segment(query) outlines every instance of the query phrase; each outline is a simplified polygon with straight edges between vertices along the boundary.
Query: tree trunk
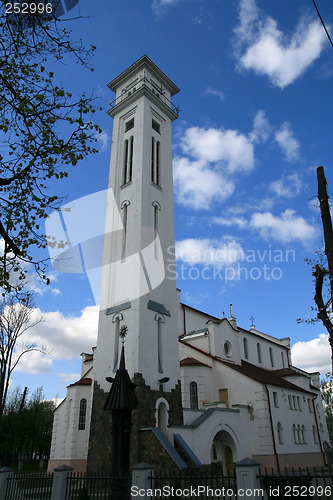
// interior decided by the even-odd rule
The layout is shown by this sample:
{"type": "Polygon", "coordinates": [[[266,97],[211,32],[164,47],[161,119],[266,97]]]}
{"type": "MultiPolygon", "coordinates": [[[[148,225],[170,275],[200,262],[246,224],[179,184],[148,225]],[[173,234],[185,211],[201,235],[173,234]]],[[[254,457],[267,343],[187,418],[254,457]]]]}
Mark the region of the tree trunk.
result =
{"type": "MultiPolygon", "coordinates": [[[[324,237],[325,247],[325,253],[328,265],[328,273],[330,285],[330,303],[332,307],[333,291],[333,230],[327,191],[327,184],[324,172],[324,168],[321,166],[317,168],[318,192],[318,198],[320,206],[324,237]]],[[[327,309],[328,305],[324,306],[324,302],[322,298],[322,284],[321,282],[320,297],[320,308],[315,296],[315,300],[318,307],[318,318],[322,320],[329,334],[329,340],[331,347],[332,371],[333,373],[333,325],[329,317],[327,309]],[[323,321],[323,314],[326,318],[326,321],[323,321]],[[325,312],[322,308],[325,307],[325,312]]],[[[318,276],[314,273],[316,280],[316,286],[318,283],[318,276]]],[[[317,285],[316,289],[316,297],[319,292],[317,285]]]]}

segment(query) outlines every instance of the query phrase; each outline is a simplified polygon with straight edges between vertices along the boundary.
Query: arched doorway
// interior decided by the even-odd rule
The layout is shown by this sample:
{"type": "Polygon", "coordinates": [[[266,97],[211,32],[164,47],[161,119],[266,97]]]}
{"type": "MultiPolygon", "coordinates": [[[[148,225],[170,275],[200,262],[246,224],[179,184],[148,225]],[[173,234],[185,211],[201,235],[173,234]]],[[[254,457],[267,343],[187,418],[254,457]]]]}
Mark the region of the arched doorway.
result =
{"type": "Polygon", "coordinates": [[[234,441],[231,435],[227,431],[223,430],[218,432],[215,436],[212,443],[211,462],[219,464],[222,466],[222,471],[223,475],[228,476],[234,476],[234,463],[236,460],[236,449],[234,441]]]}

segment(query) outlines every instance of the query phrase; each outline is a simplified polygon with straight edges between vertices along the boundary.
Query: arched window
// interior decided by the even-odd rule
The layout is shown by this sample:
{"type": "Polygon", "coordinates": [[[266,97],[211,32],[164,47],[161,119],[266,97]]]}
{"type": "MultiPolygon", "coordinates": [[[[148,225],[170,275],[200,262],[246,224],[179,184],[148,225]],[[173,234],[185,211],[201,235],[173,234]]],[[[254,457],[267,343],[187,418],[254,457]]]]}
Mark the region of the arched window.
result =
{"type": "Polygon", "coordinates": [[[301,431],[302,439],[302,443],[306,444],[307,440],[306,439],[306,429],[304,425],[302,425],[301,431]]]}
{"type": "Polygon", "coordinates": [[[153,208],[153,225],[155,233],[154,236],[154,258],[157,259],[158,257],[158,221],[158,213],[161,209],[161,208],[160,204],[156,201],[152,202],[153,208]]]}
{"type": "Polygon", "coordinates": [[[198,409],[198,394],[197,383],[193,381],[190,384],[190,408],[193,409],[198,409]]]}
{"type": "Polygon", "coordinates": [[[262,363],[261,348],[261,347],[260,343],[257,343],[257,349],[258,363],[262,363]]]}
{"type": "Polygon", "coordinates": [[[269,349],[269,355],[270,359],[271,367],[275,367],[274,366],[273,351],[271,347],[269,349]]]}
{"type": "Polygon", "coordinates": [[[163,315],[159,314],[156,314],[155,319],[157,323],[157,341],[158,367],[158,371],[159,373],[163,373],[163,351],[162,330],[162,324],[165,323],[165,319],[163,315]]]}
{"type": "Polygon", "coordinates": [[[114,374],[116,372],[118,368],[119,348],[119,341],[120,335],[119,337],[120,329],[120,322],[123,318],[123,315],[120,313],[118,313],[113,316],[112,321],[115,325],[114,330],[114,355],[113,366],[113,370],[114,374]]]}
{"type": "Polygon", "coordinates": [[[127,200],[126,200],[122,202],[121,206],[122,214],[123,232],[122,253],[122,261],[126,260],[125,259],[126,249],[127,238],[128,228],[128,207],[131,203],[127,200]]]}
{"type": "Polygon", "coordinates": [[[248,359],[248,343],[246,338],[244,338],[243,341],[244,357],[246,359],[248,359]]]}
{"type": "Polygon", "coordinates": [[[315,444],[318,444],[318,435],[317,430],[315,425],[312,426],[313,439],[315,444]]]}
{"type": "Polygon", "coordinates": [[[283,428],[281,423],[279,422],[278,421],[277,427],[277,431],[279,444],[284,444],[283,437],[283,428]]]}
{"type": "Polygon", "coordinates": [[[79,417],[78,430],[85,430],[86,417],[87,401],[84,397],[80,401],[79,413],[79,417]]]}
{"type": "Polygon", "coordinates": [[[296,425],[294,423],[293,425],[293,432],[294,442],[295,444],[299,444],[299,438],[296,425]]]}

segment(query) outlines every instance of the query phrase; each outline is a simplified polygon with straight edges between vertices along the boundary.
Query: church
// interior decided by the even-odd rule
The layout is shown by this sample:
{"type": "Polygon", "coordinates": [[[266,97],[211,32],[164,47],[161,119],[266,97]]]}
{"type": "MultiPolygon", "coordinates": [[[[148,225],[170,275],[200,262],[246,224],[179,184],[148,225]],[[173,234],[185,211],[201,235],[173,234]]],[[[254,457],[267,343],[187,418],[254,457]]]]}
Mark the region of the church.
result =
{"type": "Polygon", "coordinates": [[[238,325],[232,304],[228,317],[212,316],[182,303],[174,278],[175,257],[171,127],[179,112],[170,100],[180,89],[145,55],[118,76],[107,86],[116,94],[108,113],[114,120],[107,206],[100,307],[97,346],[89,353],[82,353],[81,379],[68,386],[66,399],[55,409],[49,471],[64,463],[79,471],[111,471],[112,430],[111,414],[104,407],[120,363],[121,349],[124,345],[126,369],[134,385],[138,406],[133,410],[130,438],[130,464],[150,463],[162,471],[214,465],[225,475],[232,474],[233,464],[248,457],[272,469],[325,465],[330,447],[319,384],[319,373],[308,373],[291,365],[290,338],[278,339],[256,329],[254,324],[247,330],[238,325]],[[120,331],[127,331],[124,339],[120,331]]]}

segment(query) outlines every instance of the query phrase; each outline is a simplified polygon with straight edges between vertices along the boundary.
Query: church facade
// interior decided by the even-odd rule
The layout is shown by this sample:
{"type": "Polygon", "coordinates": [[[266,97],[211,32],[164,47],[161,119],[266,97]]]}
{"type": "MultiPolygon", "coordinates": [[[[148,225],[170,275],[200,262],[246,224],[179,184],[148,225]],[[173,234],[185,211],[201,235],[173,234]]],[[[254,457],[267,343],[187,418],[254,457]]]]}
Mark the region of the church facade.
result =
{"type": "Polygon", "coordinates": [[[226,474],[232,470],[234,463],[248,457],[270,467],[324,465],[329,441],[319,387],[319,374],[307,373],[292,366],[289,338],[277,339],[257,330],[254,325],[247,331],[238,325],[231,305],[229,318],[211,316],[181,303],[174,279],[174,230],[171,126],[178,114],[170,99],[180,90],[147,56],[143,56],[108,85],[117,96],[108,113],[114,120],[105,237],[100,310],[97,346],[89,353],[83,353],[81,378],[67,388],[67,396],[55,411],[49,470],[61,464],[71,465],[77,470],[110,470],[112,434],[111,414],[103,408],[119,363],[121,343],[120,329],[126,325],[128,333],[125,344],[126,368],[136,387],[136,394],[139,404],[132,414],[131,449],[131,464],[146,462],[165,469],[216,464],[226,474]]]}

